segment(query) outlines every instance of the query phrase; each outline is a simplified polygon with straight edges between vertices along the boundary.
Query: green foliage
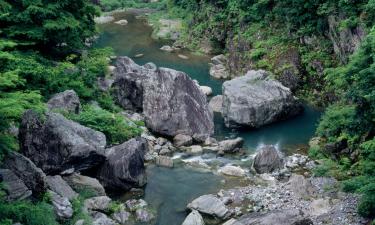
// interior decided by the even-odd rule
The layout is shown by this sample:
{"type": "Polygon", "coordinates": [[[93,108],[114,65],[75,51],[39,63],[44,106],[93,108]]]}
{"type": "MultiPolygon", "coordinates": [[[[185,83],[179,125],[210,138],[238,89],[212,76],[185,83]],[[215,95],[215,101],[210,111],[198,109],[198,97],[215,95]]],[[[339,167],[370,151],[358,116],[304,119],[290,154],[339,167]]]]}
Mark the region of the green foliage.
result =
{"type": "Polygon", "coordinates": [[[78,115],[74,114],[68,115],[69,118],[78,122],[81,124],[102,132],[106,135],[108,143],[112,145],[116,144],[120,144],[128,140],[133,137],[141,135],[142,129],[136,125],[133,121],[127,119],[122,115],[112,113],[106,110],[100,108],[96,106],[89,105],[85,105],[82,112],[78,115]]]}
{"type": "Polygon", "coordinates": [[[140,0],[101,0],[100,3],[101,8],[105,11],[110,11],[125,8],[144,8],[161,9],[165,8],[165,2],[166,1],[162,0],[155,2],[151,2],[140,0]]]}

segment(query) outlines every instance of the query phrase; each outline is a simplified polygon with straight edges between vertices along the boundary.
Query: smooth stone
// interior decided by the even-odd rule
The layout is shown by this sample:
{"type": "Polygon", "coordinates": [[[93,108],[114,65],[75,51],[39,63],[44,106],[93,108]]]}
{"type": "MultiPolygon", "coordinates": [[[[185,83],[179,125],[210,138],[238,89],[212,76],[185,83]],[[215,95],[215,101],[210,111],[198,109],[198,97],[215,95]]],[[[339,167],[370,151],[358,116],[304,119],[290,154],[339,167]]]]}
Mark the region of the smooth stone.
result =
{"type": "Polygon", "coordinates": [[[245,169],[244,171],[241,167],[229,165],[226,165],[226,166],[219,168],[218,172],[224,175],[239,177],[244,177],[245,175],[245,169]]]}
{"type": "Polygon", "coordinates": [[[212,94],[213,92],[211,87],[205,86],[200,86],[201,91],[207,96],[213,95],[212,94]]]}
{"type": "Polygon", "coordinates": [[[184,60],[189,59],[189,57],[185,55],[179,54],[178,53],[178,57],[182,59],[186,59],[184,60]]]}
{"type": "Polygon", "coordinates": [[[99,24],[103,24],[111,22],[115,19],[113,16],[101,16],[99,17],[95,17],[94,19],[95,23],[99,24]]]}
{"type": "Polygon", "coordinates": [[[219,150],[223,151],[225,153],[231,153],[235,152],[243,146],[244,142],[243,138],[237,137],[239,138],[233,139],[232,139],[221,141],[217,144],[219,145],[219,150]]]}
{"type": "Polygon", "coordinates": [[[194,210],[185,218],[185,219],[182,224],[183,225],[203,225],[205,224],[203,218],[198,211],[194,210]]]}
{"type": "Polygon", "coordinates": [[[228,216],[229,212],[229,211],[221,200],[211,194],[207,195],[204,195],[199,197],[195,199],[190,203],[186,206],[190,209],[193,209],[205,214],[218,217],[219,218],[224,219],[228,216]]]}
{"type": "Polygon", "coordinates": [[[222,113],[223,97],[222,95],[219,95],[212,97],[210,101],[209,102],[209,106],[211,110],[212,108],[212,111],[218,113],[222,113]]]}
{"type": "Polygon", "coordinates": [[[144,54],[137,54],[133,57],[138,58],[140,58],[144,56],[144,54]]]}
{"type": "Polygon", "coordinates": [[[114,22],[115,24],[122,25],[127,25],[128,23],[129,22],[125,19],[124,19],[114,22]]]}
{"type": "Polygon", "coordinates": [[[170,53],[174,51],[174,50],[171,46],[167,45],[163,46],[159,49],[163,51],[170,52],[170,53]]]}

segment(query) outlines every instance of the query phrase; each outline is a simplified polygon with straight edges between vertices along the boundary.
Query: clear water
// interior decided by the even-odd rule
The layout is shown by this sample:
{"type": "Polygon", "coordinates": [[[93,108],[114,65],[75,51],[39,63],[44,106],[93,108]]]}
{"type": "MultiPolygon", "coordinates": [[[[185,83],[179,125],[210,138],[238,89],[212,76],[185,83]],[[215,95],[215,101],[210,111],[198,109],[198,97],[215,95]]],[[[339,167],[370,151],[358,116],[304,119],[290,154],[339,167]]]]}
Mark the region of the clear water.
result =
{"type": "MultiPolygon", "coordinates": [[[[96,45],[98,47],[112,47],[117,55],[124,55],[132,57],[138,64],[144,64],[148,62],[153,62],[159,66],[171,68],[185,72],[194,79],[198,80],[200,84],[209,86],[213,89],[214,95],[221,94],[221,89],[222,81],[212,78],[208,73],[209,69],[208,65],[210,57],[191,54],[187,51],[183,51],[176,53],[169,53],[161,51],[159,48],[165,44],[172,44],[167,41],[156,41],[151,38],[152,28],[148,26],[145,21],[136,19],[134,14],[126,13],[120,13],[115,15],[116,19],[127,19],[129,24],[125,26],[118,25],[113,23],[104,24],[99,26],[101,34],[96,45]],[[176,54],[182,54],[188,56],[188,60],[179,58],[176,54]],[[145,54],[140,58],[134,58],[136,54],[145,54]]],[[[147,170],[148,176],[148,183],[145,188],[144,199],[157,210],[157,225],[180,225],[187,215],[186,208],[187,203],[193,199],[203,194],[214,193],[225,185],[220,181],[224,178],[215,175],[181,167],[171,169],[152,166],[148,166],[147,170]]],[[[292,119],[253,130],[233,130],[225,127],[222,119],[219,115],[215,115],[215,136],[220,139],[239,136],[245,138],[245,147],[248,155],[253,154],[258,146],[265,144],[272,144],[276,145],[287,154],[291,153],[306,145],[309,139],[313,136],[320,113],[319,111],[309,106],[305,106],[305,111],[302,115],[292,119]]],[[[240,185],[238,181],[233,180],[226,183],[227,187],[231,186],[240,185]]]]}

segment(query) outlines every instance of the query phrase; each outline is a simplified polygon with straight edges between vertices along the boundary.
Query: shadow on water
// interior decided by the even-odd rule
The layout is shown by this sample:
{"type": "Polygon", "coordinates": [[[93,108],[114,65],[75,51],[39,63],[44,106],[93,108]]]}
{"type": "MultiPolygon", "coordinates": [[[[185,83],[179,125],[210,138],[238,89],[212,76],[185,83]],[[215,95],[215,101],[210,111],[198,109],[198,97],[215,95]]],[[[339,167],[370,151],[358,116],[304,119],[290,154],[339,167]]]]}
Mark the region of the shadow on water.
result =
{"type": "MultiPolygon", "coordinates": [[[[213,89],[214,95],[221,94],[221,89],[222,81],[212,78],[209,74],[209,56],[204,56],[194,55],[187,51],[183,51],[176,53],[169,53],[161,51],[160,47],[166,44],[172,44],[167,41],[156,41],[151,38],[152,28],[148,26],[145,20],[136,19],[134,14],[124,12],[115,15],[115,19],[127,19],[129,24],[125,26],[118,25],[113,23],[99,25],[100,35],[96,47],[112,47],[117,55],[131,56],[138,64],[144,64],[148,62],[153,62],[159,66],[171,68],[185,72],[191,77],[198,80],[200,84],[209,86],[213,89]],[[188,60],[179,58],[177,54],[183,54],[189,57],[188,60]],[[145,54],[140,58],[133,58],[138,54],[145,54]]],[[[214,193],[225,186],[221,181],[223,178],[215,175],[181,167],[171,169],[152,166],[147,166],[148,179],[148,183],[145,188],[145,194],[143,197],[153,208],[157,209],[157,225],[180,225],[186,216],[186,205],[193,199],[203,194],[214,193]]],[[[319,111],[309,106],[305,106],[305,110],[304,114],[293,119],[273,124],[259,129],[251,130],[234,130],[226,128],[220,116],[215,116],[215,136],[219,139],[239,136],[245,138],[245,145],[248,154],[253,154],[259,145],[266,144],[277,144],[286,154],[290,153],[291,148],[293,152],[298,146],[305,145],[313,135],[320,115],[319,111]]],[[[226,183],[226,188],[240,185],[234,181],[230,181],[226,183]]]]}

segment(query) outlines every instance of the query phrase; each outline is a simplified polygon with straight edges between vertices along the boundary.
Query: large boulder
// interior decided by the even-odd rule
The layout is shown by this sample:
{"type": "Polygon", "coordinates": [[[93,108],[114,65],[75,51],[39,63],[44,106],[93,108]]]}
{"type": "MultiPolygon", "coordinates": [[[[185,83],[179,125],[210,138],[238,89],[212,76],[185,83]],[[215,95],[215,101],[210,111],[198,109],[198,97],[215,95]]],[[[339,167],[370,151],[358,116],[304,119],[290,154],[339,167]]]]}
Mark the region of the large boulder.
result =
{"type": "Polygon", "coordinates": [[[100,168],[98,174],[98,178],[105,187],[109,189],[118,190],[128,190],[134,187],[140,187],[146,184],[146,178],[144,162],[144,156],[147,151],[148,153],[148,146],[147,141],[143,138],[134,138],[120,145],[110,148],[106,150],[106,156],[107,158],[103,165],[100,168]]]}
{"type": "Polygon", "coordinates": [[[48,174],[56,174],[73,167],[77,171],[86,170],[97,166],[103,162],[105,158],[104,153],[104,148],[106,144],[106,139],[104,134],[67,119],[61,115],[56,113],[47,113],[45,117],[30,110],[25,112],[22,119],[19,136],[21,151],[35,163],[39,167],[48,174]]]}
{"type": "Polygon", "coordinates": [[[106,193],[104,187],[101,185],[97,179],[82,175],[75,173],[72,174],[68,176],[64,176],[63,178],[69,185],[71,187],[76,191],[79,192],[85,190],[87,190],[94,194],[98,196],[102,196],[107,194],[106,193]]]}
{"type": "Polygon", "coordinates": [[[39,197],[43,195],[47,190],[47,185],[46,176],[44,172],[39,168],[29,159],[18,153],[14,152],[8,153],[3,162],[2,165],[3,168],[11,170],[16,176],[20,178],[27,187],[27,188],[31,190],[34,197],[39,197]]]}
{"type": "Polygon", "coordinates": [[[70,200],[72,200],[77,197],[78,197],[78,195],[67,183],[61,176],[57,175],[53,176],[47,176],[47,182],[50,190],[61,196],[66,198],[70,200]]]}
{"type": "Polygon", "coordinates": [[[80,112],[81,108],[80,100],[78,96],[74,90],[66,90],[66,91],[56,94],[47,102],[47,106],[49,110],[59,110],[66,111],[70,113],[74,113],[78,114],[80,112]]]}
{"type": "Polygon", "coordinates": [[[183,225],[203,225],[205,224],[203,218],[198,211],[194,210],[185,218],[185,219],[182,224],[183,225]]]}
{"type": "Polygon", "coordinates": [[[223,87],[223,116],[227,127],[258,127],[275,122],[293,117],[301,113],[303,109],[302,105],[295,98],[289,88],[285,88],[279,81],[273,80],[268,72],[261,70],[255,71],[251,69],[245,76],[239,77],[229,81],[224,82],[223,87]]]}
{"type": "Polygon", "coordinates": [[[239,137],[235,139],[232,139],[221,141],[218,143],[219,146],[219,150],[224,152],[225,153],[232,153],[243,147],[244,141],[244,139],[239,137]]]}
{"type": "Polygon", "coordinates": [[[32,195],[32,191],[27,188],[27,187],[22,180],[17,177],[11,170],[7,169],[0,169],[0,181],[3,185],[3,189],[5,192],[7,201],[21,200],[29,197],[32,195]]]}
{"type": "Polygon", "coordinates": [[[115,73],[116,77],[113,87],[116,101],[125,109],[135,109],[144,113],[146,126],[152,131],[165,136],[173,137],[179,134],[189,135],[199,141],[205,141],[203,140],[213,133],[213,115],[208,106],[206,97],[197,84],[192,80],[185,73],[170,69],[164,68],[158,68],[152,64],[147,64],[143,67],[136,64],[130,59],[126,57],[120,57],[117,61],[115,73]]]}
{"type": "Polygon", "coordinates": [[[209,194],[210,195],[204,195],[199,197],[195,199],[190,203],[187,206],[189,209],[196,210],[202,213],[220,218],[220,219],[224,219],[228,217],[230,213],[230,212],[223,202],[220,199],[213,195],[209,194]]]}
{"type": "Polygon", "coordinates": [[[232,224],[235,225],[269,225],[273,224],[282,225],[313,225],[312,221],[311,220],[306,218],[299,210],[295,209],[286,209],[284,210],[276,210],[268,212],[253,213],[240,217],[237,221],[232,224]]]}
{"type": "Polygon", "coordinates": [[[253,162],[253,167],[257,173],[261,174],[264,173],[270,173],[277,170],[282,168],[283,164],[283,161],[278,152],[276,148],[270,145],[262,147],[256,155],[253,162]]]}

